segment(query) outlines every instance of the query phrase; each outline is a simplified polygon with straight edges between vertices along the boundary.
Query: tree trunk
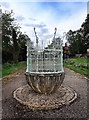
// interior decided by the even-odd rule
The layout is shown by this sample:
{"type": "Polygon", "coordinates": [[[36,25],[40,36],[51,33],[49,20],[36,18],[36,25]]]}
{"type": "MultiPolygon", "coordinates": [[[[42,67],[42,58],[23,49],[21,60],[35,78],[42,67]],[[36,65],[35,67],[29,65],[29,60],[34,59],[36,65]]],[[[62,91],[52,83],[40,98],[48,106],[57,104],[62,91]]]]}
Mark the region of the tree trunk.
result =
{"type": "Polygon", "coordinates": [[[18,63],[18,57],[19,53],[17,40],[16,37],[17,37],[16,32],[13,28],[13,37],[12,35],[13,39],[13,60],[15,64],[18,63]]]}

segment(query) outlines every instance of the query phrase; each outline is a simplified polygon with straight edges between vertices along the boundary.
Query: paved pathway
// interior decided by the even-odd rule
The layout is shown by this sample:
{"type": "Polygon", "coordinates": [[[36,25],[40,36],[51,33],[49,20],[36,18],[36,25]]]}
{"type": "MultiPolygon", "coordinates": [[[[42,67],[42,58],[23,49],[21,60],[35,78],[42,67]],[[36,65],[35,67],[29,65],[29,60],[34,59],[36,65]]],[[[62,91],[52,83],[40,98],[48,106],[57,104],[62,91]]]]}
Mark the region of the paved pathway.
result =
{"type": "Polygon", "coordinates": [[[88,81],[85,77],[66,68],[65,71],[65,78],[63,83],[65,86],[69,86],[71,87],[77,92],[78,96],[77,100],[75,101],[71,104],[63,107],[59,109],[46,111],[32,111],[21,105],[16,102],[13,98],[13,91],[17,88],[25,84],[26,84],[24,73],[23,71],[20,75],[19,73],[16,78],[14,78],[5,84],[3,84],[2,89],[2,106],[3,110],[2,114],[4,120],[4,117],[6,120],[10,118],[14,119],[12,118],[18,118],[18,120],[22,119],[26,120],[26,118],[78,118],[83,118],[83,119],[87,117],[87,86],[88,81]]]}

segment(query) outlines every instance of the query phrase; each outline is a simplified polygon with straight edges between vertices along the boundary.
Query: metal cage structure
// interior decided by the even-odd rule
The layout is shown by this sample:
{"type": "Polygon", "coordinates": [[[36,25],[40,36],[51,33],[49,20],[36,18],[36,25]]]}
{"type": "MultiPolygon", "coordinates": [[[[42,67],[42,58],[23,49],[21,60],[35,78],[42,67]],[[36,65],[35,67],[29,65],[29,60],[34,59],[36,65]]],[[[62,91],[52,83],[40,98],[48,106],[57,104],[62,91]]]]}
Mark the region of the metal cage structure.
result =
{"type": "Polygon", "coordinates": [[[28,84],[29,84],[31,88],[37,92],[44,93],[50,93],[56,89],[62,84],[64,77],[63,60],[63,55],[62,42],[60,38],[55,38],[57,29],[55,27],[55,30],[52,42],[48,46],[43,48],[43,41],[42,44],[42,48],[40,48],[38,42],[39,44],[38,38],[34,27],[34,31],[36,39],[36,43],[35,47],[32,45],[30,40],[27,41],[27,62],[26,79],[28,84]]]}
{"type": "Polygon", "coordinates": [[[64,72],[63,67],[63,55],[62,42],[60,38],[55,38],[55,36],[51,44],[44,48],[39,48],[39,46],[37,42],[35,47],[32,47],[32,45],[30,41],[27,41],[27,68],[26,72],[33,73],[42,74],[46,73],[44,74],[55,73],[64,72]]]}

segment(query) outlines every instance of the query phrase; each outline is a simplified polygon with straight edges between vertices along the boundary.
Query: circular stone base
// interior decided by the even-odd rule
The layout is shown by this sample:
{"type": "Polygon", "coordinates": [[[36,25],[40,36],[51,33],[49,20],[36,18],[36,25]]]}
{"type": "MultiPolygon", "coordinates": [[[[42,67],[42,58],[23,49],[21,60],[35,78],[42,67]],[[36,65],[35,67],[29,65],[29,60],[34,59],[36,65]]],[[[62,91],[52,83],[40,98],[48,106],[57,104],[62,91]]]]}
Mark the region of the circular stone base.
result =
{"type": "Polygon", "coordinates": [[[28,85],[24,85],[26,86],[23,86],[19,88],[14,91],[14,98],[22,104],[27,106],[31,109],[33,110],[36,109],[42,110],[42,109],[46,110],[51,109],[59,108],[64,105],[68,105],[72,102],[77,98],[77,94],[76,93],[73,89],[68,87],[69,88],[63,87],[65,86],[60,86],[60,87],[55,93],[49,94],[41,94],[34,92],[28,85]]]}

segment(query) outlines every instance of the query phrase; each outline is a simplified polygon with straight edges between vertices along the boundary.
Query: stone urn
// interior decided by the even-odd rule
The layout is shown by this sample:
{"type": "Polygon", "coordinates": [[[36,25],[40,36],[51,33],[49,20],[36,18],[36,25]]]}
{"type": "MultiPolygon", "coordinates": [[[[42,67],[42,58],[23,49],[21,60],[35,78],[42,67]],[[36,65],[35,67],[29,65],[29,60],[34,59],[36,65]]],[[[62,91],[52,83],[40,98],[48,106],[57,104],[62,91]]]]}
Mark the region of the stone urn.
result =
{"type": "Polygon", "coordinates": [[[28,85],[36,92],[41,93],[46,93],[44,94],[48,93],[49,94],[56,91],[61,85],[63,81],[65,74],[64,72],[60,73],[52,73],[48,74],[50,73],[46,74],[45,73],[43,74],[42,74],[38,73],[40,74],[30,73],[26,72],[25,74],[26,76],[26,80],[28,85]]]}
{"type": "MultiPolygon", "coordinates": [[[[65,75],[63,67],[63,53],[61,40],[60,38],[56,38],[55,40],[56,28],[55,30],[54,37],[52,43],[46,47],[42,48],[44,47],[40,48],[38,44],[39,43],[38,38],[34,27],[34,30],[36,38],[36,45],[33,46],[30,40],[27,41],[27,68],[25,73],[27,85],[21,86],[23,87],[17,88],[14,92],[14,98],[20,103],[24,105],[32,110],[46,110],[58,108],[62,107],[64,105],[68,105],[72,102],[77,98],[77,95],[75,91],[71,88],[67,88],[63,85],[62,85],[65,75]]],[[[42,40],[42,45],[43,45],[43,41],[42,40]]]]}
{"type": "Polygon", "coordinates": [[[26,79],[27,83],[35,92],[42,93],[51,93],[57,90],[61,85],[63,81],[65,74],[64,75],[63,62],[63,55],[62,42],[60,38],[55,38],[56,32],[57,29],[55,27],[54,37],[52,43],[45,48],[43,48],[43,40],[42,43],[42,48],[39,47],[38,42],[39,44],[38,38],[34,27],[34,30],[36,38],[36,44],[35,48],[32,44],[31,41],[28,40],[27,43],[27,69],[25,75],[26,75],[26,79]]]}

